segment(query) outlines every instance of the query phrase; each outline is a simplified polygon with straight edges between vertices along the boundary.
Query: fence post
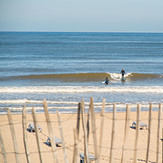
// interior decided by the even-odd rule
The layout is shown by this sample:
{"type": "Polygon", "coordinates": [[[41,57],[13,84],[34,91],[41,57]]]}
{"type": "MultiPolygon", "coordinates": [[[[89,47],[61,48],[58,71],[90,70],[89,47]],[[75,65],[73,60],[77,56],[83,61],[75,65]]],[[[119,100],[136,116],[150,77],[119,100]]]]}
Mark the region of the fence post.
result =
{"type": "Polygon", "coordinates": [[[89,104],[88,114],[87,121],[87,134],[88,144],[89,142],[89,138],[90,128],[90,124],[91,110],[91,104],[89,104]]]}
{"type": "Polygon", "coordinates": [[[150,138],[151,134],[150,136],[151,128],[151,116],[152,106],[152,102],[149,107],[149,114],[148,127],[148,139],[147,146],[146,159],[146,163],[148,163],[149,159],[149,154],[150,142],[150,138]]]}
{"type": "Polygon", "coordinates": [[[6,153],[4,145],[2,136],[1,131],[0,129],[0,144],[3,157],[4,161],[4,163],[7,163],[7,160],[6,153]]]}
{"type": "Polygon", "coordinates": [[[74,129],[74,150],[73,163],[75,163],[79,162],[79,158],[78,153],[79,155],[78,147],[79,137],[80,123],[80,117],[81,107],[81,103],[78,103],[78,107],[77,118],[77,122],[76,129],[74,129]]]}
{"type": "Polygon", "coordinates": [[[163,163],[163,127],[162,129],[162,163],[163,163]]]}
{"type": "Polygon", "coordinates": [[[68,163],[67,152],[65,147],[65,143],[63,133],[61,122],[60,114],[57,109],[58,124],[59,124],[60,133],[62,141],[62,146],[64,154],[65,163],[68,163]]]}
{"type": "Polygon", "coordinates": [[[51,147],[53,155],[53,159],[55,163],[58,163],[58,160],[56,150],[56,145],[55,145],[53,132],[50,120],[50,117],[48,112],[48,108],[45,98],[43,101],[43,105],[46,119],[48,131],[51,143],[51,147]]]}
{"type": "Polygon", "coordinates": [[[78,144],[77,133],[76,129],[72,130],[74,131],[74,150],[73,159],[73,163],[79,163],[79,157],[78,144]]]}
{"type": "Polygon", "coordinates": [[[140,124],[140,113],[141,107],[140,109],[140,104],[138,104],[137,107],[137,116],[136,129],[136,135],[135,146],[134,159],[134,163],[136,163],[137,156],[137,152],[138,140],[139,136],[140,124]]]}
{"type": "Polygon", "coordinates": [[[78,103],[78,107],[77,118],[77,122],[76,129],[74,129],[74,152],[73,159],[73,163],[75,163],[79,162],[79,158],[78,154],[79,156],[78,146],[79,138],[80,124],[80,117],[81,107],[81,103],[78,103]]]}
{"type": "Polygon", "coordinates": [[[26,110],[24,106],[22,113],[22,120],[23,134],[23,138],[25,150],[26,157],[27,159],[27,163],[28,163],[32,162],[30,160],[30,156],[28,155],[30,155],[28,147],[27,131],[26,114],[26,110]]]}
{"type": "Polygon", "coordinates": [[[158,118],[158,123],[157,136],[157,146],[156,159],[156,163],[160,162],[159,161],[159,155],[160,147],[159,149],[160,136],[160,132],[161,120],[162,106],[161,102],[159,105],[158,118]]]}
{"type": "Polygon", "coordinates": [[[91,119],[92,129],[94,144],[94,148],[95,154],[96,162],[98,162],[98,156],[97,141],[96,128],[96,124],[95,115],[93,103],[93,97],[91,97],[90,103],[91,115],[91,119]]]}
{"type": "Polygon", "coordinates": [[[15,152],[16,162],[19,163],[20,161],[18,153],[18,148],[17,144],[15,131],[14,127],[13,122],[10,111],[8,109],[8,118],[11,132],[13,143],[15,152]]]}
{"type": "Polygon", "coordinates": [[[112,129],[111,142],[110,156],[110,158],[109,162],[112,163],[112,156],[114,143],[115,131],[115,122],[116,118],[115,120],[116,116],[116,106],[117,105],[113,104],[113,116],[112,125],[112,129]]]}
{"type": "Polygon", "coordinates": [[[42,163],[43,162],[41,153],[40,144],[39,134],[37,124],[36,112],[34,108],[32,108],[32,115],[34,123],[36,136],[37,143],[39,155],[40,163],[42,163]]]}
{"type": "Polygon", "coordinates": [[[77,132],[77,139],[79,139],[79,135],[80,127],[80,117],[81,107],[81,103],[79,103],[78,106],[77,119],[77,124],[76,128],[77,132]]]}
{"type": "Polygon", "coordinates": [[[88,148],[87,133],[86,127],[85,116],[84,101],[84,100],[81,101],[81,105],[82,119],[84,134],[84,158],[85,156],[84,162],[89,163],[88,154],[88,148]]]}
{"type": "Polygon", "coordinates": [[[121,163],[125,162],[124,161],[124,151],[125,145],[127,138],[129,123],[129,115],[130,111],[130,107],[129,103],[126,107],[126,113],[125,124],[125,128],[124,139],[122,147],[122,152],[121,163]]]}
{"type": "MultiPolygon", "coordinates": [[[[102,120],[101,118],[101,123],[100,127],[101,125],[100,131],[100,135],[99,148],[99,156],[98,157],[100,158],[101,154],[102,138],[103,134],[104,118],[105,106],[105,99],[103,99],[102,107],[101,114],[102,120]]],[[[99,159],[99,160],[100,160],[100,159],[99,159]]]]}

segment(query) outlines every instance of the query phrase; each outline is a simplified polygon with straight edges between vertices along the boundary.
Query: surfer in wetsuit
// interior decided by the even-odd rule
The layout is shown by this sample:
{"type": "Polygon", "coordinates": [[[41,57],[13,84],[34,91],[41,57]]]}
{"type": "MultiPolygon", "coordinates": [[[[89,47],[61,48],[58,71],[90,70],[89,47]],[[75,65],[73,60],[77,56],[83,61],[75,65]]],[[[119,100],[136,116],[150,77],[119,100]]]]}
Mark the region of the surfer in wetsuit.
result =
{"type": "Polygon", "coordinates": [[[105,84],[108,85],[109,84],[109,80],[106,76],[105,80],[105,84]]]}
{"type": "Polygon", "coordinates": [[[124,77],[125,72],[123,68],[121,72],[122,76],[122,80],[124,77]]]}

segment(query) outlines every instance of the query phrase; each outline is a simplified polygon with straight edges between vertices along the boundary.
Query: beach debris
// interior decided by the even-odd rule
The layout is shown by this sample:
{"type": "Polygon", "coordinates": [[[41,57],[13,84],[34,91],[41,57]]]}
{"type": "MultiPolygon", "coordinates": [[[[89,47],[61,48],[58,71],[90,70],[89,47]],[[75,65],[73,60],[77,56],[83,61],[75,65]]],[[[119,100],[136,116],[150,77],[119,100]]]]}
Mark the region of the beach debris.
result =
{"type": "MultiPolygon", "coordinates": [[[[35,128],[34,123],[30,123],[28,126],[27,130],[30,132],[35,132],[35,128]]],[[[38,130],[41,132],[42,132],[42,129],[40,125],[37,125],[38,130]]]]}
{"type": "MultiPolygon", "coordinates": [[[[140,129],[146,129],[147,131],[147,124],[143,123],[140,122],[140,129]]],[[[132,125],[131,129],[132,128],[136,129],[137,124],[136,121],[133,121],[132,125]]]]}
{"type": "MultiPolygon", "coordinates": [[[[89,161],[93,161],[96,160],[95,156],[93,156],[93,155],[89,153],[88,156],[89,161]]],[[[84,163],[84,153],[80,153],[80,163],[84,163]]]]}
{"type": "MultiPolygon", "coordinates": [[[[59,137],[54,137],[54,140],[57,147],[59,147],[62,143],[62,139],[58,138],[59,137]]],[[[49,136],[47,139],[47,144],[46,142],[47,145],[51,146],[51,141],[49,136]]]]}

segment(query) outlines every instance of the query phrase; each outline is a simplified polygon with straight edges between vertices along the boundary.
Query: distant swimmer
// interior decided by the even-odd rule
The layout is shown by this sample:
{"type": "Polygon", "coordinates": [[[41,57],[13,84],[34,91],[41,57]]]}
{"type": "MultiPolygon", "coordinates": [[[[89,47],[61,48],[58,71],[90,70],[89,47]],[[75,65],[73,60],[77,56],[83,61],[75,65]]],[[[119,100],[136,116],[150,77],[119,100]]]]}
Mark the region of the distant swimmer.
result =
{"type": "Polygon", "coordinates": [[[122,76],[122,79],[124,79],[124,76],[125,72],[123,68],[121,72],[122,76]]]}
{"type": "Polygon", "coordinates": [[[105,79],[105,84],[108,85],[109,84],[109,80],[107,76],[105,79]]]}

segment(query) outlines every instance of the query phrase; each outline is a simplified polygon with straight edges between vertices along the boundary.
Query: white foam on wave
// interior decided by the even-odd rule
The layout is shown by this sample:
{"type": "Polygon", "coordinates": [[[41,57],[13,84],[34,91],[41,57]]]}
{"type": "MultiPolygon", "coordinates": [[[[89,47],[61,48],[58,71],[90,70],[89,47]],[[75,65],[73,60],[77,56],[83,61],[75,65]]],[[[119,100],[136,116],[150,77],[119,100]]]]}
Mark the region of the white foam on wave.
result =
{"type": "MultiPolygon", "coordinates": [[[[121,73],[109,73],[111,77],[111,79],[116,80],[121,80],[122,76],[121,73]]],[[[132,74],[130,73],[128,73],[123,76],[126,78],[132,74]]]]}
{"type": "Polygon", "coordinates": [[[111,86],[107,86],[109,87],[103,86],[99,86],[101,87],[95,86],[53,86],[46,86],[44,87],[0,87],[0,93],[9,94],[13,94],[18,93],[27,94],[36,93],[34,94],[49,93],[62,93],[68,94],[83,93],[110,93],[114,92],[125,93],[163,93],[163,86],[122,86],[115,86],[117,87],[111,86]]]}
{"type": "MultiPolygon", "coordinates": [[[[43,101],[41,100],[36,100],[22,99],[16,99],[12,100],[0,100],[0,104],[43,104],[43,101]]],[[[46,101],[47,103],[52,104],[70,104],[68,105],[72,104],[70,105],[76,105],[77,103],[78,102],[68,101],[46,101]]]]}
{"type": "MultiPolygon", "coordinates": [[[[48,107],[49,111],[50,112],[54,113],[57,110],[63,113],[75,113],[77,111],[78,107],[77,103],[76,102],[76,106],[62,106],[58,107],[54,106],[48,107]]],[[[12,115],[15,111],[15,113],[22,112],[23,108],[24,107],[18,106],[20,107],[8,107],[6,108],[0,107],[1,112],[0,113],[1,114],[7,114],[7,110],[13,111],[12,115]]],[[[125,111],[126,105],[127,104],[121,103],[114,103],[116,104],[116,108],[118,112],[122,112],[125,111]]],[[[109,112],[109,110],[112,111],[113,109],[113,103],[107,103],[106,102],[105,107],[109,112]]],[[[97,111],[101,111],[102,107],[102,103],[94,103],[94,108],[97,109],[99,110],[97,111]],[[101,105],[96,105],[96,104],[100,104],[101,105]]],[[[147,111],[149,109],[149,105],[151,104],[144,103],[146,104],[141,104],[141,109],[145,109],[147,111]]],[[[33,108],[35,109],[35,110],[40,112],[40,111],[44,112],[43,106],[37,106],[33,108]]],[[[130,104],[131,109],[136,109],[137,107],[137,103],[134,103],[130,104]]],[[[157,109],[159,108],[159,104],[153,103],[153,108],[157,109]]],[[[32,107],[26,107],[25,109],[29,111],[33,110],[32,109],[32,107]]],[[[85,109],[88,109],[89,107],[89,103],[85,104],[85,109]]]]}

